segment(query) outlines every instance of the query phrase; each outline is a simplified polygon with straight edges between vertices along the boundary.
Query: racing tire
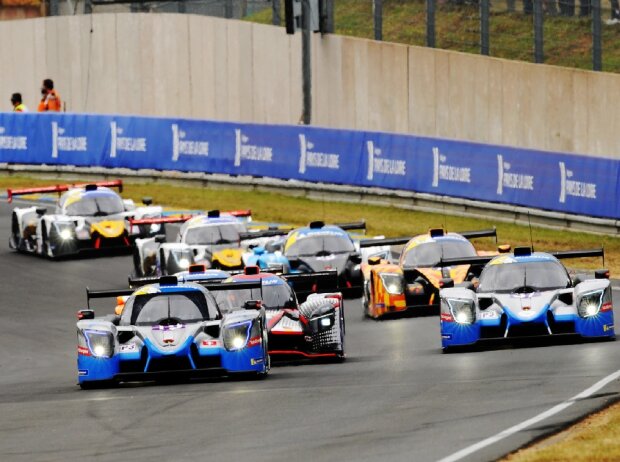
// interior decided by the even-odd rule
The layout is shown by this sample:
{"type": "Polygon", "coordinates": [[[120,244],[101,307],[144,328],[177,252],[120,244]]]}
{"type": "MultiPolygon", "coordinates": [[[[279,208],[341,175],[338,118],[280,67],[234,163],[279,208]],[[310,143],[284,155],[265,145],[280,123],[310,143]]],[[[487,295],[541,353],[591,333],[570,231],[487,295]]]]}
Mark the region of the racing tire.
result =
{"type": "Polygon", "coordinates": [[[344,316],[343,313],[340,317],[340,341],[341,349],[336,351],[336,357],[334,361],[338,363],[342,363],[346,360],[345,339],[345,325],[344,316]]]}

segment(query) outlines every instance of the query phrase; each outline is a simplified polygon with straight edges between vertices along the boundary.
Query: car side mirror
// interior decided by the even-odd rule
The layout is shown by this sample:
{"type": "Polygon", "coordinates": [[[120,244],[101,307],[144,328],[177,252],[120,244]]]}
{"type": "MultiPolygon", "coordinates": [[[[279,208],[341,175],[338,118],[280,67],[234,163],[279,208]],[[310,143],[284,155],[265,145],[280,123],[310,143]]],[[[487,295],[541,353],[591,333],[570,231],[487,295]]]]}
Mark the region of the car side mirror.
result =
{"type": "Polygon", "coordinates": [[[148,196],[146,196],[142,198],[142,202],[145,206],[149,206],[152,205],[153,201],[152,197],[148,196]]]}
{"type": "Polygon", "coordinates": [[[154,237],[155,242],[158,243],[165,243],[166,241],[166,236],[162,234],[159,234],[154,237]]]}
{"type": "Polygon", "coordinates": [[[296,269],[300,267],[298,266],[301,266],[301,261],[299,258],[295,257],[291,257],[290,259],[289,257],[289,264],[292,269],[296,269]]]}
{"type": "Polygon", "coordinates": [[[439,281],[439,285],[441,289],[454,287],[454,280],[451,278],[443,278],[439,281]]]}
{"type": "Polygon", "coordinates": [[[379,256],[373,256],[368,258],[368,265],[374,266],[380,264],[381,262],[381,257],[379,256]]]}
{"type": "Polygon", "coordinates": [[[262,301],[260,300],[248,300],[244,303],[243,308],[247,310],[260,310],[262,307],[262,301]]]}
{"type": "Polygon", "coordinates": [[[93,319],[95,318],[95,314],[94,310],[90,309],[81,309],[83,310],[79,310],[77,314],[78,320],[88,320],[93,319]]]}
{"type": "Polygon", "coordinates": [[[42,216],[47,213],[47,209],[42,207],[38,207],[35,209],[35,213],[38,215],[36,216],[42,216]]]}
{"type": "Polygon", "coordinates": [[[362,262],[362,258],[360,254],[359,253],[355,253],[350,255],[350,261],[354,263],[355,264],[361,264],[362,262]]]}
{"type": "Polygon", "coordinates": [[[608,269],[600,269],[595,271],[595,279],[609,279],[610,277],[610,273],[608,269]]]}
{"type": "Polygon", "coordinates": [[[510,244],[502,244],[497,247],[498,253],[503,254],[508,253],[510,252],[512,247],[511,246],[510,244]]]}

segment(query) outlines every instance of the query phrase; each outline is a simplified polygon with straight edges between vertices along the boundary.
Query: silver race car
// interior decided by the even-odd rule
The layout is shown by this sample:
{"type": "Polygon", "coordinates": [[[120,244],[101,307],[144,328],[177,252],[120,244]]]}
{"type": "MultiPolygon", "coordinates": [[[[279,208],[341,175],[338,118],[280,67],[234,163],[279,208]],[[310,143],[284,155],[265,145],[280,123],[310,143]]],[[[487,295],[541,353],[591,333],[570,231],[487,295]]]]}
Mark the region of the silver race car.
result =
{"type": "Polygon", "coordinates": [[[38,206],[17,207],[13,210],[9,246],[17,251],[31,253],[53,258],[72,255],[84,251],[117,248],[130,250],[135,239],[160,233],[162,229],[160,224],[148,225],[131,225],[129,219],[157,218],[162,216],[162,206],[151,206],[151,198],[143,198],[144,206],[136,206],[132,200],[123,198],[110,188],[117,188],[122,192],[122,180],[82,184],[73,184],[13,190],[7,190],[9,203],[16,196],[50,193],[56,192],[60,194],[54,213],[48,214],[46,208],[38,206]]]}

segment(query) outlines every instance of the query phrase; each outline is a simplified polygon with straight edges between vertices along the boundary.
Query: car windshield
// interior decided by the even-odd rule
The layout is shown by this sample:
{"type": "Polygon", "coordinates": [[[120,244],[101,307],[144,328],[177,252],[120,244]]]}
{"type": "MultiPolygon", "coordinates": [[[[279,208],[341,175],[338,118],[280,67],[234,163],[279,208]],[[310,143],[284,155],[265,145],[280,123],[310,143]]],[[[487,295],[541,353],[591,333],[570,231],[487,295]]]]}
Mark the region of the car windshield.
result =
{"type": "Polygon", "coordinates": [[[531,261],[529,262],[510,263],[491,265],[486,266],[481,275],[478,290],[480,292],[500,292],[508,293],[516,291],[522,288],[529,288],[537,290],[547,290],[570,287],[570,279],[564,267],[557,261],[531,261]]]}
{"type": "Polygon", "coordinates": [[[104,216],[118,214],[124,212],[124,205],[122,199],[118,196],[111,194],[106,195],[86,196],[76,201],[71,203],[65,207],[65,214],[73,216],[104,216]]]}
{"type": "Polygon", "coordinates": [[[239,234],[246,231],[245,225],[242,223],[226,223],[228,224],[199,226],[188,230],[185,236],[185,242],[189,245],[209,245],[239,243],[240,239],[239,234]]]}
{"type": "Polygon", "coordinates": [[[175,323],[192,323],[216,318],[217,314],[214,299],[205,297],[204,293],[198,290],[173,293],[160,293],[140,295],[128,300],[122,315],[120,325],[128,325],[145,326],[175,323]]]}
{"type": "Polygon", "coordinates": [[[287,248],[285,252],[287,257],[303,257],[314,256],[318,254],[325,253],[334,254],[355,252],[355,247],[348,235],[336,234],[315,234],[300,238],[287,248]]]}
{"type": "Polygon", "coordinates": [[[433,241],[426,243],[419,244],[408,251],[403,255],[402,266],[411,267],[434,267],[439,263],[442,258],[459,258],[477,256],[474,246],[468,241],[454,240],[443,240],[439,241],[433,241]]]}
{"type": "Polygon", "coordinates": [[[296,306],[296,298],[294,293],[288,284],[280,284],[276,285],[263,285],[262,288],[222,291],[213,292],[217,301],[219,307],[222,312],[228,312],[237,310],[243,308],[244,303],[249,300],[262,300],[263,306],[267,309],[281,309],[285,307],[296,306]]]}

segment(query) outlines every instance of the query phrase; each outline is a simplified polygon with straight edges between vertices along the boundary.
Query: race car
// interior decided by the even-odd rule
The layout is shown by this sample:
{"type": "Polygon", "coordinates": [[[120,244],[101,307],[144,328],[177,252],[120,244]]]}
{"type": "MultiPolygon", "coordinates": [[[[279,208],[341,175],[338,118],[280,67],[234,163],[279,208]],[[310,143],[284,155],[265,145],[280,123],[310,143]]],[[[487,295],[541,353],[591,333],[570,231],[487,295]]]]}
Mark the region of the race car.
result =
{"type": "Polygon", "coordinates": [[[48,214],[46,208],[35,206],[13,208],[9,247],[18,251],[32,253],[52,258],[62,257],[76,254],[83,251],[117,248],[131,250],[132,243],[135,239],[148,237],[161,232],[161,225],[131,225],[129,219],[159,218],[162,213],[162,206],[151,206],[151,198],[143,198],[144,206],[137,207],[132,200],[124,199],[110,188],[118,188],[122,193],[122,180],[97,182],[89,184],[71,184],[24,189],[8,189],[7,194],[9,203],[16,196],[51,193],[60,193],[54,214],[48,214]]]}
{"type": "MultiPolygon", "coordinates": [[[[447,232],[442,229],[431,229],[428,233],[414,237],[379,239],[368,239],[360,242],[360,248],[381,248],[380,255],[372,256],[361,266],[364,277],[364,298],[363,303],[365,315],[375,319],[389,314],[400,313],[410,310],[427,313],[429,307],[435,310],[439,305],[438,293],[443,278],[450,277],[457,283],[475,279],[478,275],[477,268],[466,265],[439,268],[438,264],[443,258],[470,257],[486,253],[477,251],[468,239],[484,237],[496,237],[496,229],[457,233],[447,232]],[[392,260],[390,250],[386,253],[385,246],[403,245],[404,247],[397,261],[392,260]]],[[[507,251],[510,247],[502,246],[499,251],[507,251]]]]}
{"type": "Polygon", "coordinates": [[[133,224],[146,225],[165,223],[182,223],[177,236],[177,242],[168,243],[164,234],[144,239],[137,239],[134,251],[134,275],[138,277],[174,274],[188,269],[191,264],[198,263],[203,264],[210,268],[229,270],[238,270],[244,267],[242,256],[245,251],[240,234],[249,232],[246,219],[251,218],[251,212],[247,210],[224,212],[213,210],[205,214],[200,214],[192,216],[184,215],[177,217],[167,217],[134,221],[133,224]]]}
{"type": "MultiPolygon", "coordinates": [[[[175,276],[164,276],[156,284],[148,284],[137,289],[98,291],[87,291],[89,309],[78,311],[77,334],[77,353],[78,383],[83,388],[96,388],[116,383],[146,380],[164,380],[216,375],[232,376],[242,374],[246,376],[265,377],[269,371],[265,312],[258,301],[250,301],[231,313],[222,313],[213,295],[221,285],[203,286],[190,282],[179,282],[175,276]],[[121,313],[96,319],[90,304],[91,298],[120,297],[128,295],[121,313]]],[[[234,291],[234,284],[226,288],[234,291]]]]}
{"type": "Polygon", "coordinates": [[[534,252],[528,247],[514,248],[514,253],[497,256],[476,257],[442,260],[440,266],[469,265],[483,267],[477,287],[453,287],[452,279],[446,279],[440,292],[440,320],[442,349],[446,351],[454,347],[474,344],[486,339],[510,339],[514,337],[576,335],[586,338],[604,338],[611,339],[615,337],[611,286],[607,269],[595,271],[594,278],[571,277],[559,259],[604,256],[603,249],[556,252],[534,252]]]}
{"type": "Polygon", "coordinates": [[[345,319],[342,293],[337,292],[337,275],[335,271],[300,274],[277,275],[260,271],[258,267],[245,267],[245,274],[235,275],[222,283],[223,288],[230,282],[239,283],[256,282],[261,284],[260,289],[252,289],[228,291],[218,291],[217,296],[223,310],[230,309],[240,306],[246,301],[260,298],[266,312],[269,352],[272,359],[311,358],[331,358],[341,361],[345,359],[345,319]]]}
{"type": "MultiPolygon", "coordinates": [[[[253,263],[263,269],[286,273],[307,273],[336,270],[338,276],[339,289],[344,295],[361,296],[362,284],[362,275],[360,269],[361,255],[358,249],[357,242],[347,231],[365,229],[365,222],[346,223],[327,225],[321,221],[313,221],[308,226],[297,228],[288,232],[284,238],[272,240],[265,248],[253,248],[254,256],[247,259],[248,264],[253,263]]],[[[277,232],[270,231],[269,236],[276,236],[277,232]]],[[[259,232],[257,236],[264,235],[259,232]]]]}

